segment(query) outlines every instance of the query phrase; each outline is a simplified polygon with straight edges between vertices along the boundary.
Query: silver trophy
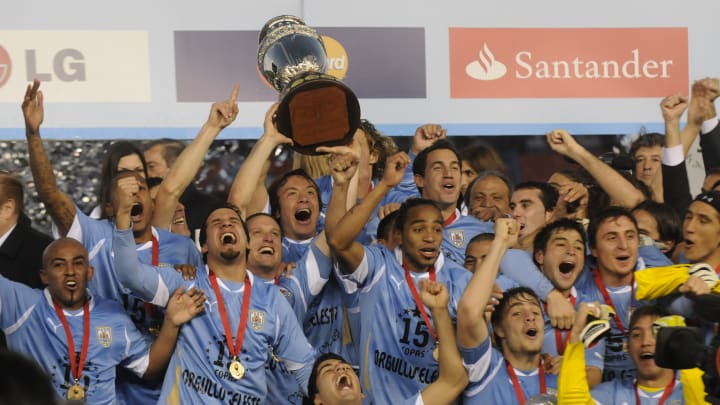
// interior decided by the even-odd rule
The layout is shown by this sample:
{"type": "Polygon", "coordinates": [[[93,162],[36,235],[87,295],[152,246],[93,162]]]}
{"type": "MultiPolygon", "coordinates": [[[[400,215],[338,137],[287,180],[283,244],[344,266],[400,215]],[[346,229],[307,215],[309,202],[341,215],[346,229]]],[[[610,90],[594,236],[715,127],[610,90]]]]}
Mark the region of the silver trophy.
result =
{"type": "Polygon", "coordinates": [[[306,25],[303,20],[295,16],[283,15],[271,19],[264,26],[259,34],[258,63],[259,70],[268,83],[280,92],[280,103],[275,119],[276,129],[294,141],[294,149],[303,154],[316,154],[315,147],[322,145],[329,146],[349,144],[360,123],[360,108],[357,98],[347,85],[327,73],[327,55],[322,39],[314,29],[306,25]]]}

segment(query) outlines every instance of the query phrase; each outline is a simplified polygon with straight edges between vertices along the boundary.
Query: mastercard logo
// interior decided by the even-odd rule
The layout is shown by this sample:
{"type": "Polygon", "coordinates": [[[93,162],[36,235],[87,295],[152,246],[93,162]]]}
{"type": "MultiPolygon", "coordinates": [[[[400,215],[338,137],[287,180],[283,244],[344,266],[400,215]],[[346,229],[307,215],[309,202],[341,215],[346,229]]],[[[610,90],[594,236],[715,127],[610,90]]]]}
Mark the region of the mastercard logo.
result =
{"type": "Polygon", "coordinates": [[[340,80],[344,79],[347,73],[349,63],[349,59],[346,50],[340,42],[329,36],[323,35],[322,38],[326,49],[328,70],[327,73],[340,80]]]}
{"type": "Polygon", "coordinates": [[[9,79],[11,74],[12,66],[9,54],[1,45],[0,47],[0,87],[5,85],[9,79]]]}

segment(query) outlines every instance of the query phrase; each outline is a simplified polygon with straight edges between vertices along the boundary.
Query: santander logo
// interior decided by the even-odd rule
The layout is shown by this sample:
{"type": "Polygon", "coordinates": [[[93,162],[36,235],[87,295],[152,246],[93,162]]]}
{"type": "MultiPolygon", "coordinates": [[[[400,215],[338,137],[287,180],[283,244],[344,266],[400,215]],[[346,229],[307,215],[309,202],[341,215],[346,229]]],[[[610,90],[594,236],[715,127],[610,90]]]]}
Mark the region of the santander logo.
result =
{"type": "Polygon", "coordinates": [[[496,60],[493,54],[489,49],[487,43],[483,43],[483,48],[479,53],[478,59],[467,64],[465,71],[469,77],[479,80],[495,80],[501,78],[507,74],[507,66],[501,62],[496,60]]]}
{"type": "Polygon", "coordinates": [[[660,97],[680,91],[686,93],[688,86],[688,28],[489,28],[450,28],[450,81],[452,98],[539,98],[660,97]]]}

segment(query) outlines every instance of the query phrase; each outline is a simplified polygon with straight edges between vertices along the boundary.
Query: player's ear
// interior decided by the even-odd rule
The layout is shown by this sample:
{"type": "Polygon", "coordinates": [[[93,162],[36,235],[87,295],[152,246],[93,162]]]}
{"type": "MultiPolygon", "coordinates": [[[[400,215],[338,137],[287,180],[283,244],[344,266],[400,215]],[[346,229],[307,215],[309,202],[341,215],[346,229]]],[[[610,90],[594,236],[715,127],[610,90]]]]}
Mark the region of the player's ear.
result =
{"type": "Polygon", "coordinates": [[[48,284],[48,280],[47,273],[45,269],[41,269],[39,273],[40,275],[41,282],[46,285],[48,284]]]}

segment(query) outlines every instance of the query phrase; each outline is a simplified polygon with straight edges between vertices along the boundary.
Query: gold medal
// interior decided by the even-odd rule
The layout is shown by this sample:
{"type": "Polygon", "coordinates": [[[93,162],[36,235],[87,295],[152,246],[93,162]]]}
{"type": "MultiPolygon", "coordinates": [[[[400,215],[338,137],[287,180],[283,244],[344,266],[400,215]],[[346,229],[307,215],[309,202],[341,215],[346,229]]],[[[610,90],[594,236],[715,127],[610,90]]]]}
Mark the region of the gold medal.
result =
{"type": "Polygon", "coordinates": [[[85,391],[84,389],[79,383],[75,382],[69,389],[67,393],[67,399],[72,401],[83,400],[85,399],[85,391]]]}
{"type": "Polygon", "coordinates": [[[245,369],[243,365],[236,359],[235,359],[230,363],[229,368],[229,370],[231,377],[237,380],[238,380],[242,379],[245,373],[245,369]]]}
{"type": "Polygon", "coordinates": [[[437,361],[439,361],[439,346],[436,345],[433,350],[432,353],[433,358],[437,361]]]}

